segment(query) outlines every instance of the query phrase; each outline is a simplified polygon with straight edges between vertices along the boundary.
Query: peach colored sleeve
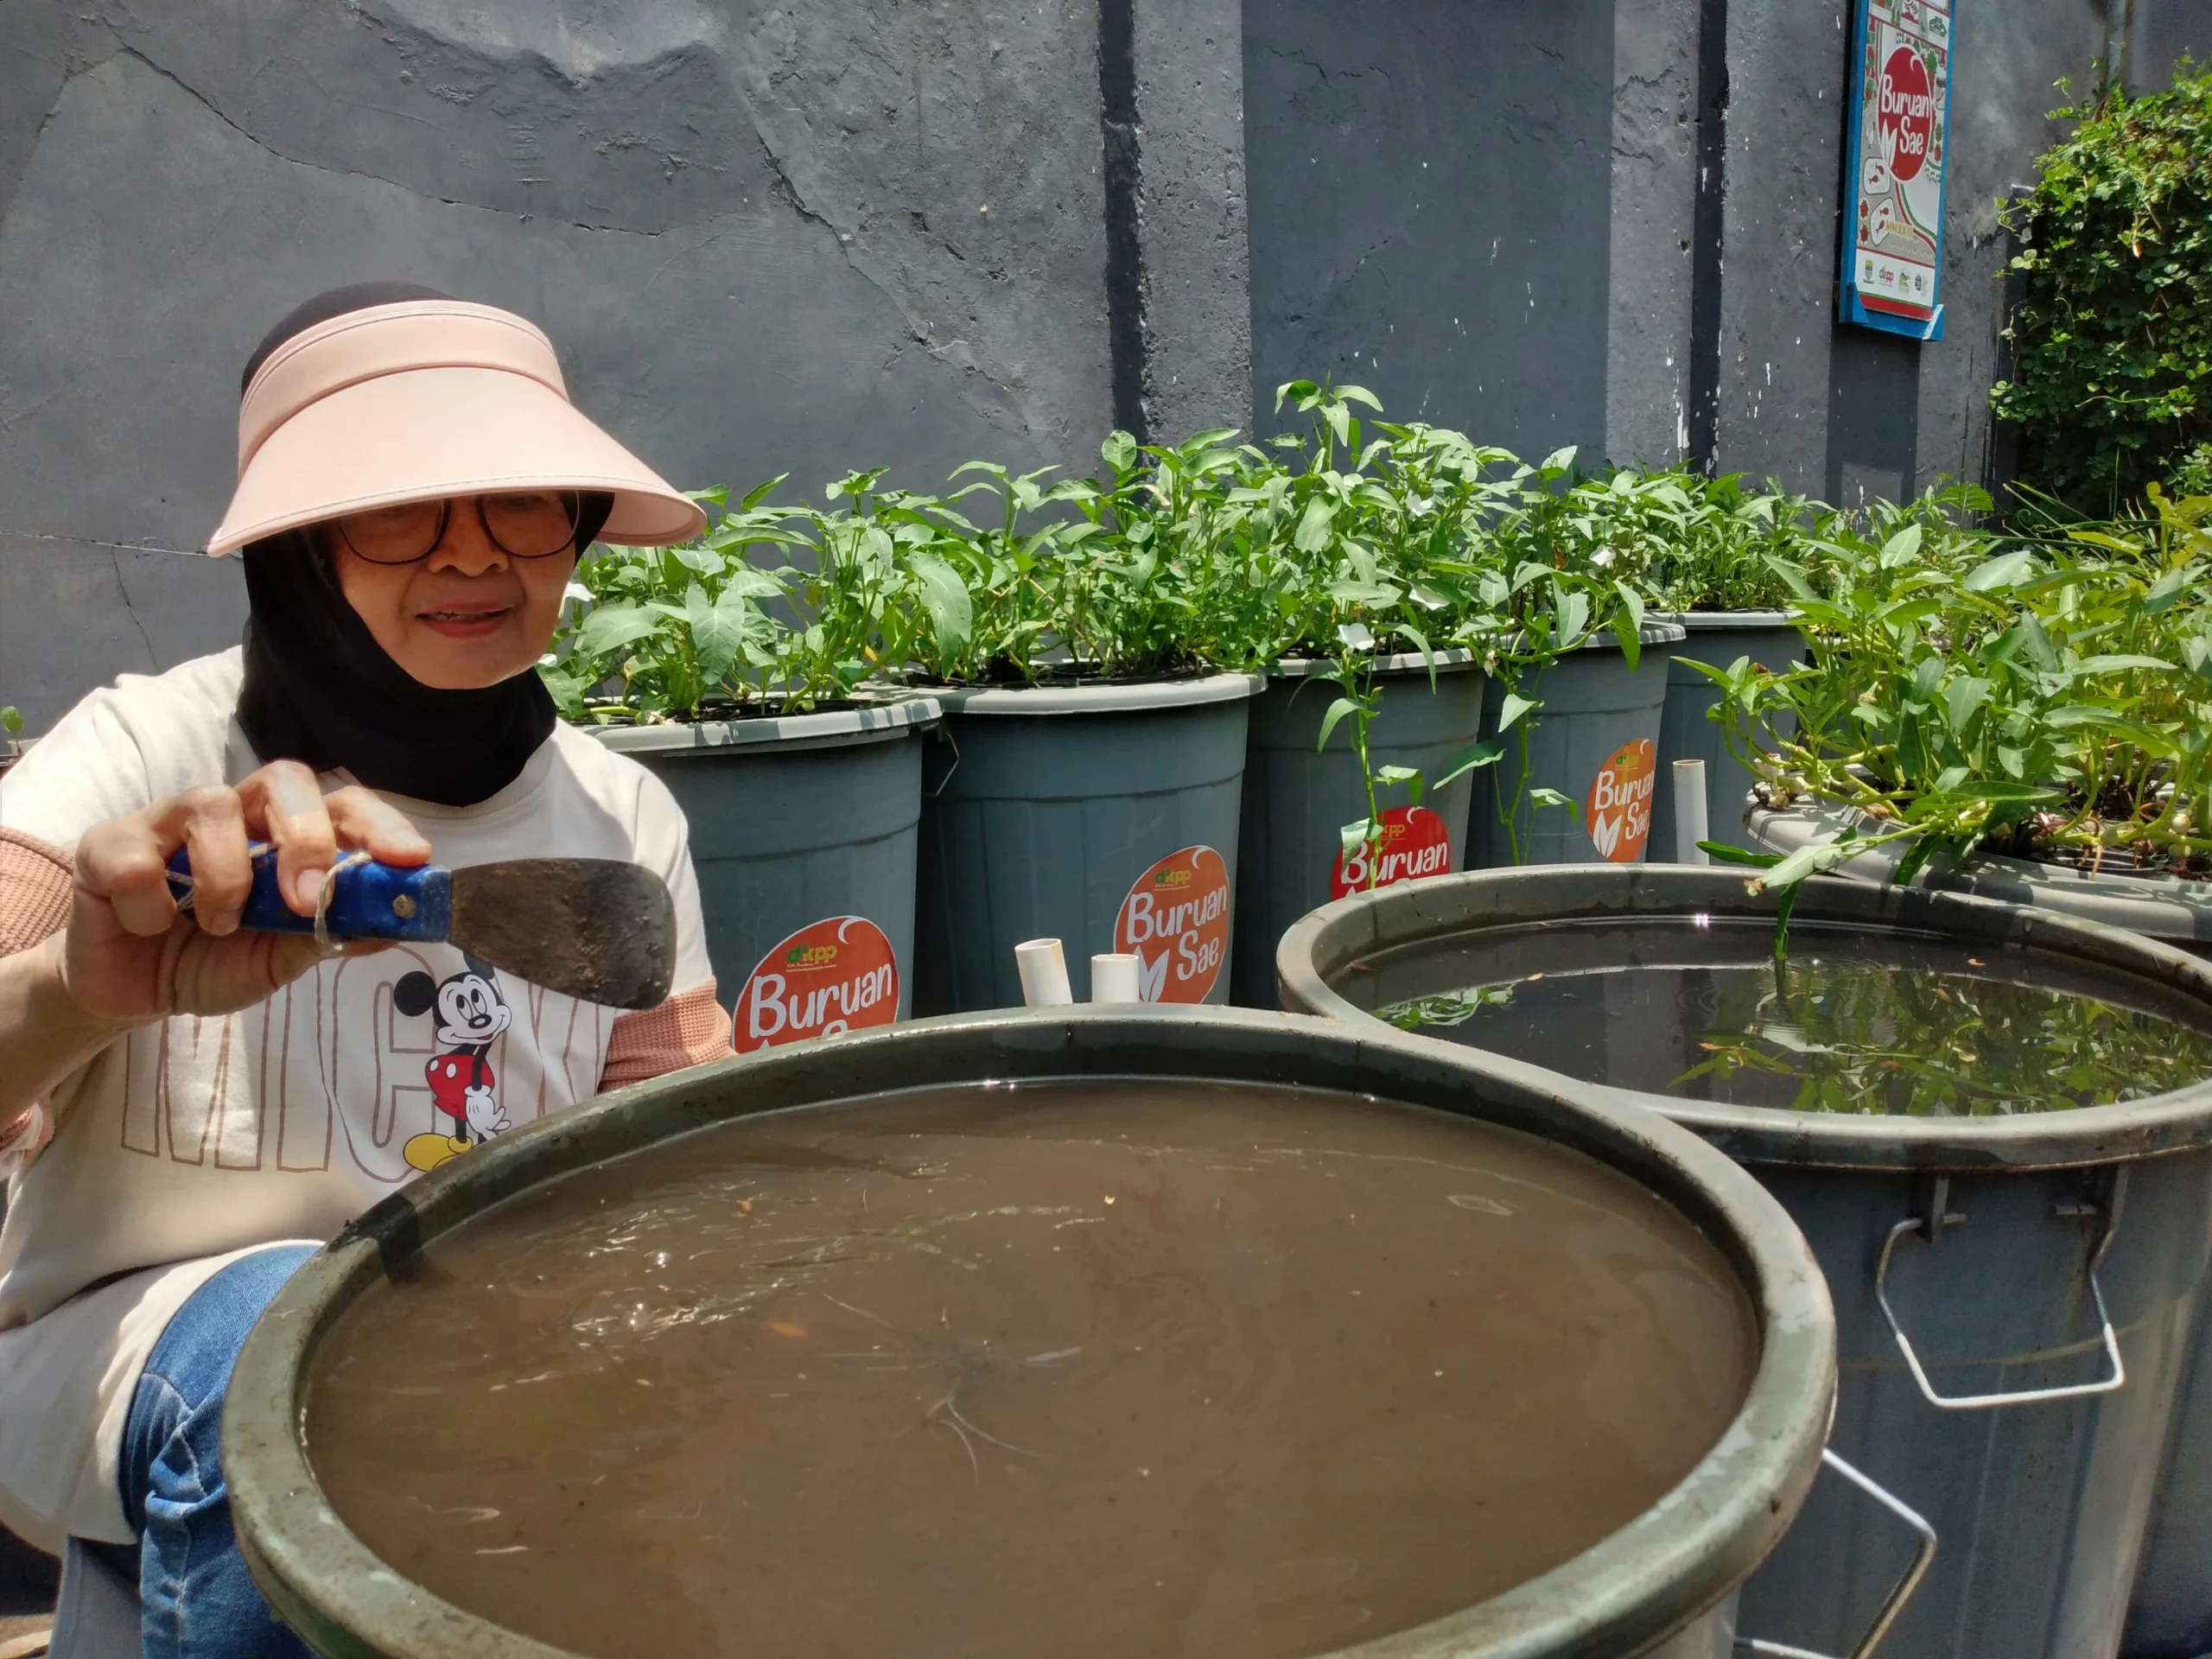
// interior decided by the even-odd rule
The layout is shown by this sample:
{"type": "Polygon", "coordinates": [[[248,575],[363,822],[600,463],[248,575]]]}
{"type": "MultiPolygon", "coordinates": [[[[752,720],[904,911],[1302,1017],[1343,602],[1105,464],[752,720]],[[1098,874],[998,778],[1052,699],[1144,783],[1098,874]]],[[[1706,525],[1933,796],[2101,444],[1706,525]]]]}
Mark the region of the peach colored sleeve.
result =
{"type": "Polygon", "coordinates": [[[74,891],[73,860],[61,849],[20,830],[0,825],[0,957],[15,954],[37,944],[66,925],[74,891]]]}
{"type": "MultiPolygon", "coordinates": [[[[60,849],[22,831],[0,825],[0,956],[13,955],[38,944],[66,925],[74,891],[73,861],[60,849]]],[[[0,1175],[14,1163],[28,1161],[40,1151],[54,1133],[52,1114],[41,1104],[35,1104],[0,1124],[0,1175]]]]}
{"type": "Polygon", "coordinates": [[[680,1069],[734,1056],[731,1020],[715,1000],[715,982],[712,978],[670,997],[656,1007],[622,1014],[613,1023],[599,1084],[602,1091],[648,1079],[680,1069]]]}

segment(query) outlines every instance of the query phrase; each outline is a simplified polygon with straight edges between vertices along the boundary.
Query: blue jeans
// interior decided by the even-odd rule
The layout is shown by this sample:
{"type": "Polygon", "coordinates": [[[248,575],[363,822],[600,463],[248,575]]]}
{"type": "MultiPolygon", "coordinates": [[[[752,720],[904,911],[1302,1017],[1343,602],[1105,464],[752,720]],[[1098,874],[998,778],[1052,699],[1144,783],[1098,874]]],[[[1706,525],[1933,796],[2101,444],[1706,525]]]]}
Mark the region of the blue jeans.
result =
{"type": "Polygon", "coordinates": [[[138,1547],[105,1547],[123,1571],[136,1570],[140,1587],[143,1650],[145,1659],[309,1659],[309,1649],[276,1618],[249,1576],[237,1547],[219,1458],[220,1420],[233,1365],[250,1329],[282,1286],[313,1252],[309,1246],[266,1249],[231,1263],[202,1285],[170,1320],[146,1362],[132,1400],[119,1459],[118,1482],[126,1518],[141,1535],[138,1547]]]}

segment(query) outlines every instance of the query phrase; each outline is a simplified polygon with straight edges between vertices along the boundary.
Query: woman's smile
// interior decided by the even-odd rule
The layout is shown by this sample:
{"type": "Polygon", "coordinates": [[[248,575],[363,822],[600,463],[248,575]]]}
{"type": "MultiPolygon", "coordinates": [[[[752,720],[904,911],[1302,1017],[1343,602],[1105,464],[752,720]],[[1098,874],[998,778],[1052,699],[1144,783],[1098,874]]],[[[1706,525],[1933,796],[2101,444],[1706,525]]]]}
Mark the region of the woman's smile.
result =
{"type": "Polygon", "coordinates": [[[417,620],[444,637],[460,639],[485,638],[497,632],[514,612],[512,605],[488,600],[478,601],[452,601],[416,612],[417,620]]]}

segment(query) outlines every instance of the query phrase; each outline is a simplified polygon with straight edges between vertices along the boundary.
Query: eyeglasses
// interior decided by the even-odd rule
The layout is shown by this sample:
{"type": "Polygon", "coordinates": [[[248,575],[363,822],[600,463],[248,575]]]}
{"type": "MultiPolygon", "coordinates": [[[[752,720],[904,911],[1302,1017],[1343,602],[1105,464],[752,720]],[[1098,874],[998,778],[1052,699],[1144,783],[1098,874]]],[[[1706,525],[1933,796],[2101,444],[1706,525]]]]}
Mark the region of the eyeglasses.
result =
{"type": "MultiPolygon", "coordinates": [[[[474,502],[488,537],[499,550],[518,559],[546,557],[574,549],[580,499],[572,493],[548,491],[484,495],[459,499],[474,502]]],[[[452,498],[406,503],[342,516],[334,521],[339,534],[356,556],[378,564],[404,564],[425,559],[443,539],[455,501],[452,498]]]]}

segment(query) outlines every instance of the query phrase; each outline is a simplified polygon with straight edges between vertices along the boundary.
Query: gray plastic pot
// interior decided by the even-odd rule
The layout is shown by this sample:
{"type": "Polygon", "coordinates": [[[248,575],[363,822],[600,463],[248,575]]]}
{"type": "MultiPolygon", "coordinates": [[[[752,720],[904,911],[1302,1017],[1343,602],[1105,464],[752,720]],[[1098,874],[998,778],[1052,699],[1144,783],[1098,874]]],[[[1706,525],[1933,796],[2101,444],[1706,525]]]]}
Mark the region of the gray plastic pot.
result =
{"type": "MultiPolygon", "coordinates": [[[[1469,815],[1468,867],[1643,861],[1646,855],[1670,656],[1686,634],[1679,624],[1647,620],[1641,631],[1638,665],[1632,671],[1612,634],[1595,636],[1528,682],[1521,694],[1541,700],[1541,712],[1505,732],[1506,751],[1498,762],[1478,771],[1469,815]],[[1522,796],[1509,837],[1500,804],[1515,798],[1523,766],[1517,736],[1526,724],[1529,787],[1555,789],[1575,806],[1535,806],[1522,796]]],[[[1494,678],[1484,688],[1483,735],[1496,736],[1507,687],[1494,678]]]]}
{"type": "MultiPolygon", "coordinates": [[[[1646,1108],[1688,1127],[1749,1166],[1800,1224],[1827,1274],[1838,1315],[1841,1377],[1834,1446],[1933,1524],[1942,1542],[1931,1573],[1897,1624],[1892,1652],[1960,1659],[2075,1659],[2117,1653],[2159,1461],[2179,1394],[2212,1241],[2212,1083],[2135,1103],[2014,1117],[1954,1118],[1827,1116],[1697,1102],[1553,1076],[1580,1100],[1646,1108]]],[[[1450,953],[1478,949],[1509,978],[1512,944],[1487,938],[1494,931],[1639,915],[1773,917],[1772,895],[1749,896],[1739,873],[1655,866],[1643,869],[1487,872],[1346,900],[1315,912],[1286,935],[1276,958],[1285,1007],[1376,1025],[1367,1011],[1438,990],[1450,953]]],[[[2117,930],[1989,899],[1816,879],[1803,888],[1792,928],[1819,921],[1969,939],[2012,972],[2031,971],[2037,957],[2125,1001],[2147,986],[2179,993],[2212,1023],[2212,964],[2117,930]]],[[[1904,1553],[1884,1518],[1844,1491],[1822,1490],[1745,1592],[1741,1627],[1761,1638],[1833,1654],[1849,1651],[1904,1553]]],[[[1641,1002],[1607,1038],[1647,1052],[1696,1044],[1698,1009],[1669,1008],[1662,1027],[1641,1002]]]]}
{"type": "MultiPolygon", "coordinates": [[[[1351,721],[1340,721],[1324,751],[1316,748],[1320,728],[1338,690],[1333,683],[1313,677],[1315,664],[1287,660],[1251,702],[1243,789],[1232,997],[1244,1007],[1274,1007],[1273,948],[1287,927],[1329,899],[1340,871],[1357,880],[1364,867],[1344,864],[1341,827],[1369,816],[1364,784],[1351,744],[1351,721]]],[[[1433,777],[1474,740],[1480,721],[1484,681],[1479,666],[1467,652],[1439,653],[1433,681],[1427,661],[1418,652],[1378,658],[1375,677],[1382,703],[1367,732],[1371,765],[1414,766],[1433,777]]],[[[1385,819],[1394,834],[1383,854],[1387,880],[1451,871],[1464,866],[1471,774],[1464,774],[1440,791],[1424,792],[1421,808],[1438,823],[1405,810],[1406,793],[1394,790],[1385,819]],[[1419,849],[1413,857],[1390,866],[1393,850],[1402,844],[1419,849]],[[1427,837],[1439,832],[1445,839],[1440,856],[1427,837]]]]}
{"type": "Polygon", "coordinates": [[[444,1602],[384,1565],[346,1528],[324,1497],[301,1441],[304,1388],[318,1343],[355,1298],[385,1274],[405,1271],[423,1244],[499,1200],[570,1172],[725,1119],[915,1088],[981,1082],[1099,1077],[1230,1080],[1354,1092],[1484,1120],[1565,1145],[1623,1171],[1690,1217],[1735,1264],[1761,1326],[1760,1362],[1737,1419],[1673,1492],[1625,1528],[1547,1573],[1460,1612],[1343,1650],[1358,1659],[1726,1659],[1733,1591],[1780,1537],[1813,1480],[1834,1400],[1833,1319],[1817,1268],[1783,1212],[1743,1173],[1694,1137],[1630,1106],[1577,1101],[1541,1071],[1384,1031],[1242,1010],[1062,1009],[931,1020],[747,1056],[632,1088],[519,1130],[389,1197],[308,1262],[274,1301],[246,1343],[230,1385],[223,1428],[226,1469],[238,1538],[257,1581],[287,1624],[332,1659],[557,1659],[557,1652],[444,1602]]]}
{"type": "Polygon", "coordinates": [[[936,700],[914,696],[833,712],[731,721],[592,728],[601,743],[644,764],[666,784],[686,815],[710,957],[721,1002],[733,1009],[740,1050],[901,1017],[909,1010],[923,733],[940,718],[936,700]]]}
{"type": "Polygon", "coordinates": [[[1648,860],[1653,862],[1698,861],[1684,856],[1694,849],[1677,846],[1673,761],[1696,759],[1705,762],[1710,839],[1755,851],[1757,848],[1742,823],[1754,775],[1730,750],[1721,726],[1707,715],[1719,703],[1719,688],[1684,658],[1725,669],[1742,656],[1773,672],[1782,672],[1807,655],[1804,637],[1784,612],[1675,613],[1649,619],[1684,626],[1688,638],[1669,659],[1648,860]]]}
{"type": "MultiPolygon", "coordinates": [[[[2212,948],[2212,882],[2165,874],[2088,874],[2076,869],[1991,855],[1979,855],[1964,866],[1940,858],[1912,879],[1915,886],[2027,905],[2120,927],[2200,951],[2212,948]]],[[[1777,810],[1751,806],[1741,815],[1751,842],[1768,850],[1787,853],[1813,842],[1836,840],[1848,825],[1865,823],[1854,810],[1829,805],[1805,805],[1777,810]]],[[[1834,874],[1858,882],[1888,883],[1901,866],[1908,847],[1901,841],[1876,847],[1846,861],[1834,874]]]]}
{"type": "Polygon", "coordinates": [[[1075,997],[1088,1001],[1090,956],[1128,950],[1142,956],[1146,1001],[1224,1002],[1230,988],[1240,799],[1249,699],[1263,683],[1255,675],[1226,674],[1183,681],[938,692],[946,715],[926,757],[921,830],[916,1010],[923,1014],[1018,1006],[1023,1001],[1013,946],[1033,938],[1061,938],[1075,997]]]}

